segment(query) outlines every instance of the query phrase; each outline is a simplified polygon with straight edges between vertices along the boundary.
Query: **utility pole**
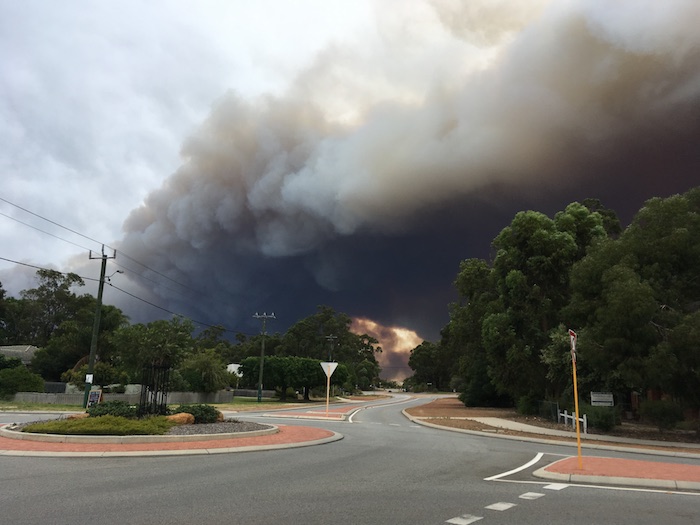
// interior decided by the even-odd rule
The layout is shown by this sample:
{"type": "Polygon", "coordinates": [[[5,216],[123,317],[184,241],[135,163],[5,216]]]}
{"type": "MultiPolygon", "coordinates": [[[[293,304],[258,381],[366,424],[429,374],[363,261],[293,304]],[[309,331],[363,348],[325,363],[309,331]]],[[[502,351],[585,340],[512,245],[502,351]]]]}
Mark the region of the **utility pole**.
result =
{"type": "Polygon", "coordinates": [[[92,251],[89,252],[89,259],[101,259],[101,270],[98,289],[96,309],[94,320],[87,373],[85,383],[85,389],[83,407],[87,409],[89,393],[92,387],[94,370],[94,366],[100,325],[102,300],[104,285],[107,259],[112,259],[116,258],[116,251],[115,249],[112,256],[105,255],[105,248],[102,244],[102,252],[101,256],[93,256],[92,251]]]}
{"type": "Polygon", "coordinates": [[[328,362],[332,362],[332,352],[334,345],[334,340],[338,340],[338,337],[334,335],[329,335],[324,337],[329,341],[330,344],[328,358],[328,362]]]}
{"type": "Polygon", "coordinates": [[[274,312],[269,315],[264,312],[263,314],[258,314],[256,311],[254,318],[262,320],[262,328],[261,332],[262,336],[261,353],[260,359],[259,374],[258,382],[257,401],[260,403],[262,400],[263,376],[264,359],[265,351],[265,340],[266,332],[265,328],[267,319],[276,319],[274,312]]]}

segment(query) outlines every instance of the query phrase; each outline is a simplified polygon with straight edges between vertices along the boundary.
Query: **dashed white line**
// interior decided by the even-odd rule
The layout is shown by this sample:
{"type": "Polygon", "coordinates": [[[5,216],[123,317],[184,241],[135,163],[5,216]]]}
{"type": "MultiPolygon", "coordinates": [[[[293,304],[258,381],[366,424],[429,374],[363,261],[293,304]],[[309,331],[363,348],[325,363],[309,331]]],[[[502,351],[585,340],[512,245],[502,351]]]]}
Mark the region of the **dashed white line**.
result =
{"type": "Polygon", "coordinates": [[[484,508],[491,510],[500,511],[504,511],[516,506],[517,504],[510,503],[506,502],[499,502],[487,506],[484,508]]]}
{"type": "Polygon", "coordinates": [[[554,484],[549,484],[544,486],[543,488],[545,489],[558,491],[569,487],[570,486],[566,484],[556,483],[552,483],[554,484]]]}
{"type": "Polygon", "coordinates": [[[455,525],[468,525],[477,521],[478,521],[484,518],[482,517],[466,514],[463,515],[446,521],[446,522],[455,525]]]}
{"type": "Polygon", "coordinates": [[[539,499],[539,498],[544,496],[544,494],[540,493],[531,492],[527,492],[519,496],[520,499],[530,500],[534,500],[539,499]]]}

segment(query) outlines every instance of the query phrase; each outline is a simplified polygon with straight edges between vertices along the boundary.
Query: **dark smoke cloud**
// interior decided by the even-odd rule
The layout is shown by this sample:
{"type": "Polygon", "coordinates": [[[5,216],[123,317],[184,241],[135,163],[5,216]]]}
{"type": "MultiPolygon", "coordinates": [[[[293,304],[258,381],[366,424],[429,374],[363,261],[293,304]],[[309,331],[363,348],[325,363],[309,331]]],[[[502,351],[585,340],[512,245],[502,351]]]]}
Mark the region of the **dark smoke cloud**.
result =
{"type": "Polygon", "coordinates": [[[451,287],[461,258],[489,256],[489,242],[519,209],[535,208],[552,214],[574,200],[596,196],[626,219],[649,197],[683,191],[700,182],[700,30],[700,3],[693,1],[482,1],[377,4],[377,32],[356,49],[337,45],[324,51],[281,95],[245,99],[230,91],[215,103],[207,120],[182,146],[183,165],[126,220],[122,251],[206,296],[183,296],[180,291],[143,284],[149,292],[197,318],[234,326],[250,326],[255,310],[276,311],[280,329],[313,312],[316,304],[327,304],[347,313],[417,330],[425,338],[435,337],[447,318],[447,303],[454,298],[451,287]]]}

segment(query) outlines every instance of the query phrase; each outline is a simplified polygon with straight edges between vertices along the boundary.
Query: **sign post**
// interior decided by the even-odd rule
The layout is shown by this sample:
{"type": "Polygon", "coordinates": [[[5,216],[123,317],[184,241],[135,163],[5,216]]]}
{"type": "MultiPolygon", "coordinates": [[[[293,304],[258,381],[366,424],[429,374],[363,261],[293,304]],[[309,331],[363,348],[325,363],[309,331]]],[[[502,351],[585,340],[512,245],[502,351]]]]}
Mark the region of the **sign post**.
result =
{"type": "Polygon", "coordinates": [[[321,362],[320,364],[323,370],[327,377],[326,402],[326,417],[328,417],[329,411],[329,404],[330,384],[330,380],[333,373],[338,365],[338,362],[321,362]]]}
{"type": "Polygon", "coordinates": [[[574,330],[569,329],[570,342],[571,346],[571,352],[573,376],[574,395],[575,407],[576,430],[577,438],[578,460],[578,466],[579,470],[582,470],[582,461],[581,444],[580,431],[579,410],[578,397],[577,380],[576,357],[576,344],[577,336],[574,330]]]}

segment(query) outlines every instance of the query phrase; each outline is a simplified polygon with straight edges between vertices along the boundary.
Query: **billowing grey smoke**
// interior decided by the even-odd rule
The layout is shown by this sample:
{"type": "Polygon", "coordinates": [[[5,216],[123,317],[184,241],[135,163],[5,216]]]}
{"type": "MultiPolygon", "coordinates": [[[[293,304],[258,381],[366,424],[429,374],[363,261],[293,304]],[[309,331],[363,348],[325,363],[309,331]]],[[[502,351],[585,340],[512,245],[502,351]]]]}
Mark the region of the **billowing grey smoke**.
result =
{"type": "Polygon", "coordinates": [[[311,313],[315,304],[323,302],[357,315],[415,328],[433,336],[446,318],[449,289],[461,258],[487,255],[488,242],[520,206],[555,211],[574,199],[601,197],[608,206],[629,213],[650,196],[683,190],[700,181],[700,160],[696,140],[700,127],[700,3],[695,0],[557,1],[377,2],[377,28],[361,45],[329,47],[282,95],[246,100],[233,92],[222,95],[199,130],[184,142],[182,166],[126,220],[122,251],[194,289],[206,291],[207,299],[187,298],[162,286],[152,292],[198,317],[235,326],[257,309],[278,310],[287,324],[311,313]]]}

